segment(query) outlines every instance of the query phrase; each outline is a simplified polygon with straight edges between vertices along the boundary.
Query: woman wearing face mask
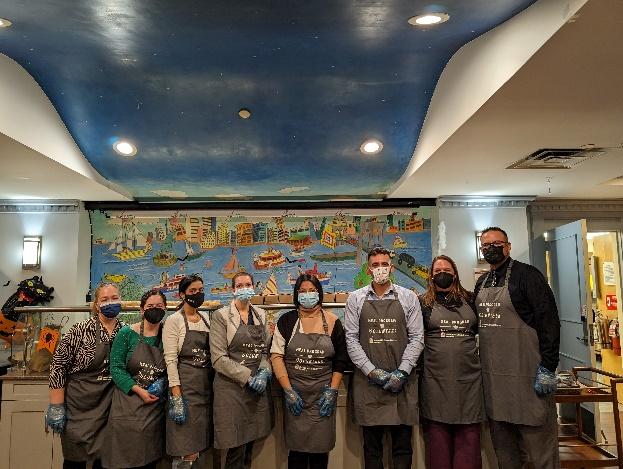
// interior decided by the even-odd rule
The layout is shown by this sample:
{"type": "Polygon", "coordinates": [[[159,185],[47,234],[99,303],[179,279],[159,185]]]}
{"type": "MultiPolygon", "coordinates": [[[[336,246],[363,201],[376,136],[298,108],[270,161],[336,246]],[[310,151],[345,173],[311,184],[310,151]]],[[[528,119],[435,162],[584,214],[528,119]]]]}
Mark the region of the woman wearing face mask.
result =
{"type": "Polygon", "coordinates": [[[119,291],[116,285],[108,283],[97,286],[95,290],[91,318],[74,324],[61,339],[52,359],[49,378],[50,402],[46,415],[46,423],[55,433],[60,433],[64,459],[63,468],[68,469],[86,468],[89,461],[94,469],[102,467],[100,462],[102,446],[104,440],[103,431],[107,423],[114,385],[111,380],[109,372],[110,344],[121,327],[117,317],[121,310],[119,291]]]}
{"type": "Polygon", "coordinates": [[[200,453],[208,448],[212,440],[212,371],[209,347],[209,320],[207,315],[198,311],[204,300],[204,284],[200,276],[193,275],[183,278],[179,284],[179,295],[183,302],[180,308],[166,320],[163,329],[163,339],[164,353],[170,390],[168,405],[168,419],[166,419],[166,453],[174,457],[172,469],[190,468],[200,453]]]}
{"type": "Polygon", "coordinates": [[[266,313],[261,309],[253,306],[249,303],[254,293],[252,275],[245,272],[238,272],[232,279],[234,298],[231,304],[215,312],[212,319],[210,335],[210,347],[212,364],[216,373],[214,381],[214,448],[227,450],[225,469],[239,469],[250,468],[253,442],[268,435],[271,430],[273,421],[270,393],[270,382],[272,371],[268,356],[268,345],[270,341],[270,332],[266,323],[266,313]]]}
{"type": "Polygon", "coordinates": [[[423,354],[423,372],[421,380],[421,413],[424,419],[427,467],[437,469],[476,469],[481,467],[480,444],[480,427],[484,417],[484,406],[480,364],[475,336],[477,332],[477,319],[473,302],[473,295],[461,286],[456,265],[451,258],[441,255],[433,260],[427,290],[420,298],[425,330],[425,348],[423,354]]]}
{"type": "Polygon", "coordinates": [[[159,290],[152,290],[145,293],[140,300],[141,321],[130,326],[123,326],[113,341],[110,359],[110,373],[115,386],[107,428],[107,436],[102,461],[105,468],[136,468],[155,469],[158,461],[164,456],[164,405],[161,398],[166,390],[165,379],[166,371],[161,340],[161,323],[166,311],[166,299],[159,290]]]}
{"type": "Polygon", "coordinates": [[[288,469],[326,469],[328,464],[328,454],[335,445],[336,427],[335,415],[339,387],[343,374],[349,363],[343,326],[339,319],[332,313],[322,309],[323,289],[316,276],[301,273],[294,286],[294,303],[297,309],[283,314],[278,320],[271,348],[271,358],[275,375],[283,389],[285,406],[284,419],[285,442],[289,450],[288,469]]]}

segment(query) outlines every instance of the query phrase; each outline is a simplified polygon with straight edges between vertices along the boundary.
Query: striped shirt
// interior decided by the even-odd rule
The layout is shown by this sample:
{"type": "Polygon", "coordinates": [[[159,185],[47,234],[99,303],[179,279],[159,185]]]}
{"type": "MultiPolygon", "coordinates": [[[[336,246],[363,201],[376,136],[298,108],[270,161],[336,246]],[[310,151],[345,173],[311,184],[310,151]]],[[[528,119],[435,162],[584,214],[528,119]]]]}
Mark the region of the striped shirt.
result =
{"type": "MultiPolygon", "coordinates": [[[[50,389],[60,389],[65,387],[69,375],[82,371],[88,368],[94,358],[96,345],[96,329],[97,321],[95,317],[74,324],[61,339],[52,359],[50,367],[49,382],[50,389]]],[[[100,338],[102,342],[112,341],[123,324],[118,320],[110,338],[107,331],[103,325],[100,326],[100,338]]]]}

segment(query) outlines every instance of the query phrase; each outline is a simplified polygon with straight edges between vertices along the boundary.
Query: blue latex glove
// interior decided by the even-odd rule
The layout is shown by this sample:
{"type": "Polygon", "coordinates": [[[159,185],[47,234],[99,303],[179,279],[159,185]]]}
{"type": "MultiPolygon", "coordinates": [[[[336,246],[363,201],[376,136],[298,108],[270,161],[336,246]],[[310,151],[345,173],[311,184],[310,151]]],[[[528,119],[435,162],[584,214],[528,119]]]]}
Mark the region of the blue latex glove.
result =
{"type": "Polygon", "coordinates": [[[288,388],[283,390],[285,403],[287,408],[293,415],[298,416],[300,415],[303,409],[304,404],[302,399],[298,393],[292,388],[288,388]]]}
{"type": "Polygon", "coordinates": [[[382,369],[378,368],[372,371],[368,376],[369,380],[373,383],[379,386],[383,387],[387,383],[390,378],[390,373],[382,369]]]}
{"type": "Polygon", "coordinates": [[[556,392],[557,386],[557,381],[555,373],[540,365],[538,366],[534,385],[534,389],[536,393],[540,396],[545,396],[550,395],[556,392]]]}
{"type": "Polygon", "coordinates": [[[328,417],[332,415],[336,408],[337,404],[338,390],[330,387],[329,385],[325,385],[323,392],[318,402],[321,417],[328,417]]]}
{"type": "Polygon", "coordinates": [[[188,403],[186,399],[181,396],[174,396],[170,394],[168,402],[168,413],[169,417],[177,424],[182,424],[186,422],[188,414],[188,403]]]}
{"type": "Polygon", "coordinates": [[[146,391],[154,396],[158,397],[161,400],[163,400],[165,396],[165,392],[168,387],[168,381],[166,377],[162,376],[153,382],[147,387],[146,391]]]}
{"type": "Polygon", "coordinates": [[[398,393],[401,392],[408,379],[408,374],[403,371],[399,369],[395,369],[390,375],[390,377],[386,384],[383,387],[384,390],[394,393],[398,393]]]}
{"type": "Polygon", "coordinates": [[[249,387],[254,391],[260,394],[264,392],[266,388],[268,380],[272,377],[272,372],[266,368],[259,368],[255,375],[251,377],[248,382],[249,387]]]}
{"type": "Polygon", "coordinates": [[[46,428],[50,428],[54,432],[59,434],[64,432],[65,427],[67,419],[66,418],[66,410],[64,404],[49,404],[47,410],[45,414],[45,418],[46,428]]]}

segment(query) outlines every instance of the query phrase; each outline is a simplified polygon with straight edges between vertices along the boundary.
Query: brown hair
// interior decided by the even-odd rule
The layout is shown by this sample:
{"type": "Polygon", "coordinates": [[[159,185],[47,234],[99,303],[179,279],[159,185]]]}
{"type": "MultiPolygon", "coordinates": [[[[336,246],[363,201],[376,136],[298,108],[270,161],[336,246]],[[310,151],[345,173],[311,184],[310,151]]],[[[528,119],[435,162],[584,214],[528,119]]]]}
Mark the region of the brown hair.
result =
{"type": "Polygon", "coordinates": [[[436,300],[436,289],[433,280],[432,272],[435,263],[440,260],[444,260],[451,264],[454,271],[454,279],[449,291],[447,298],[449,301],[457,303],[460,302],[467,302],[471,301],[473,294],[461,286],[458,270],[455,262],[450,257],[443,255],[439,255],[433,259],[429,271],[429,277],[426,291],[421,297],[421,301],[428,307],[432,307],[436,300]]]}
{"type": "Polygon", "coordinates": [[[140,308],[143,310],[148,299],[152,296],[158,296],[161,298],[166,310],[167,301],[165,296],[162,291],[161,291],[157,289],[151,289],[143,294],[140,300],[140,308]]]}
{"type": "Polygon", "coordinates": [[[234,276],[232,277],[231,286],[234,290],[235,286],[236,279],[241,277],[246,276],[250,277],[252,285],[253,283],[254,285],[254,279],[252,274],[243,270],[236,272],[234,276]]]}
{"type": "Polygon", "coordinates": [[[110,282],[106,282],[104,283],[100,283],[95,289],[93,293],[93,300],[91,306],[91,311],[94,316],[95,316],[99,313],[98,312],[96,308],[97,301],[102,289],[109,286],[115,287],[119,292],[119,288],[117,284],[110,282]]]}

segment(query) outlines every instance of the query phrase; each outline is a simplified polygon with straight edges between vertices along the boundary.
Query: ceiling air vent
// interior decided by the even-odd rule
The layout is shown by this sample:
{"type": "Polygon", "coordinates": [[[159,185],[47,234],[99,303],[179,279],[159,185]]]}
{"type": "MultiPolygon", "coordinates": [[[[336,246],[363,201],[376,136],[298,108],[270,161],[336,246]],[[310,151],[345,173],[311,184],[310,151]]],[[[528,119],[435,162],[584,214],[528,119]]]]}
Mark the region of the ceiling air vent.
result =
{"type": "Polygon", "coordinates": [[[604,148],[596,148],[548,148],[540,149],[506,168],[507,169],[570,169],[586,161],[594,158],[600,156],[605,153],[604,148]]]}

